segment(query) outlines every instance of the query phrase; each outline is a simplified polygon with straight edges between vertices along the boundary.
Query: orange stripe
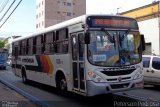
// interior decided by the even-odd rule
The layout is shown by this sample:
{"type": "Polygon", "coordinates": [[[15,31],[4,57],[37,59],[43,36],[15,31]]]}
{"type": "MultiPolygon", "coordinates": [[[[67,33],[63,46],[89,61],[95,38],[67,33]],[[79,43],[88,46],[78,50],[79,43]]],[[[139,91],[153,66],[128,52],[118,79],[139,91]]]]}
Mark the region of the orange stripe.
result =
{"type": "Polygon", "coordinates": [[[53,74],[53,70],[54,68],[49,56],[47,54],[46,57],[48,64],[49,68],[48,70],[49,72],[47,73],[52,74],[53,74]]]}
{"type": "Polygon", "coordinates": [[[49,65],[47,60],[46,55],[43,56],[44,60],[44,69],[45,73],[49,73],[49,65]]]}

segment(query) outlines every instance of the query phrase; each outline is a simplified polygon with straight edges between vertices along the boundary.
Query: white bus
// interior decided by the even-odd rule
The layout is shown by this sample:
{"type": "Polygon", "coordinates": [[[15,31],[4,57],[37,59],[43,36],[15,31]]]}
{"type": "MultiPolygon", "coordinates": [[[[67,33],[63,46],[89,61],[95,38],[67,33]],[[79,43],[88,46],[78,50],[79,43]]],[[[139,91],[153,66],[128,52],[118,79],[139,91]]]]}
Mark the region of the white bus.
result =
{"type": "Polygon", "coordinates": [[[85,15],[78,17],[58,24],[45,29],[44,30],[24,37],[20,37],[12,41],[12,45],[13,49],[12,54],[12,65],[14,73],[22,78],[23,82],[30,80],[55,87],[62,91],[69,91],[77,93],[86,96],[91,96],[108,93],[143,87],[142,57],[142,52],[144,49],[144,36],[140,34],[137,22],[131,18],[119,16],[101,15],[85,15]]]}

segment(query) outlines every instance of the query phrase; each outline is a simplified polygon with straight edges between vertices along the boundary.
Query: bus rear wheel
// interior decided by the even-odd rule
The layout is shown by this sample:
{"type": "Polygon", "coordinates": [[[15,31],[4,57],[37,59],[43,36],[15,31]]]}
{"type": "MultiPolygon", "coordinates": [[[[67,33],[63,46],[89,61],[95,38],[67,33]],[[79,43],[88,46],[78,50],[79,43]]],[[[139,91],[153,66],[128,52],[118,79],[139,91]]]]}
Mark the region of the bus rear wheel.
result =
{"type": "Polygon", "coordinates": [[[23,68],[22,73],[22,82],[26,84],[27,82],[27,78],[26,73],[23,68]]]}

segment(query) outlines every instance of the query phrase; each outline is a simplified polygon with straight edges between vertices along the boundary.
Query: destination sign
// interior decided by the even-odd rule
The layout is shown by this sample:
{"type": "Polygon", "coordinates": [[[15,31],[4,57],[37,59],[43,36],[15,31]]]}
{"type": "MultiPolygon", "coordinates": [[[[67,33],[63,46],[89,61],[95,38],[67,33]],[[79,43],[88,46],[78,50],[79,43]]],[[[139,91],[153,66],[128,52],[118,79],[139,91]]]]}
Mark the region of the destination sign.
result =
{"type": "Polygon", "coordinates": [[[127,29],[137,29],[138,31],[138,25],[136,21],[136,20],[130,18],[113,16],[104,16],[106,17],[102,16],[97,16],[93,17],[94,16],[87,18],[87,23],[89,27],[93,27],[94,28],[98,27],[99,29],[99,27],[104,28],[112,28],[127,29]]]}

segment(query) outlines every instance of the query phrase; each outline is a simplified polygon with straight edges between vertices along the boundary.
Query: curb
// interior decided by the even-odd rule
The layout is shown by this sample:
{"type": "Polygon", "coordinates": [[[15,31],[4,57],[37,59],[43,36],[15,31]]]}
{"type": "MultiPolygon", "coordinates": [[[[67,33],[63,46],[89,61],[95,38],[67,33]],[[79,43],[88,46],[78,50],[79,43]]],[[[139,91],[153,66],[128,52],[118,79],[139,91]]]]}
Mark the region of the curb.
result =
{"type": "Polygon", "coordinates": [[[18,88],[10,83],[1,79],[0,78],[0,82],[12,89],[14,90],[20,94],[27,98],[31,101],[36,104],[40,107],[54,107],[48,104],[43,101],[42,101],[39,99],[24,91],[19,88],[18,88]]]}

